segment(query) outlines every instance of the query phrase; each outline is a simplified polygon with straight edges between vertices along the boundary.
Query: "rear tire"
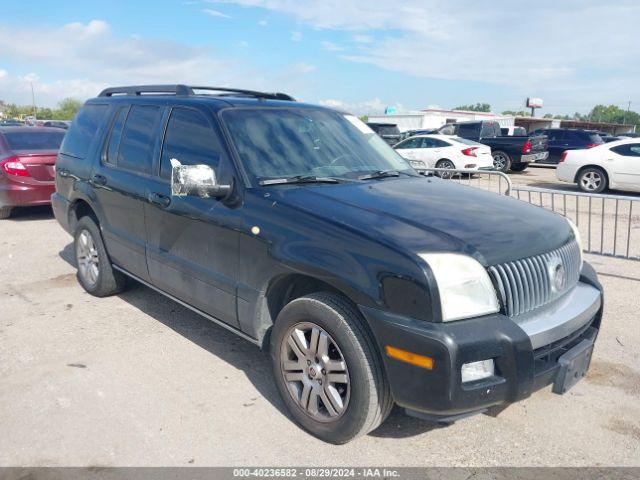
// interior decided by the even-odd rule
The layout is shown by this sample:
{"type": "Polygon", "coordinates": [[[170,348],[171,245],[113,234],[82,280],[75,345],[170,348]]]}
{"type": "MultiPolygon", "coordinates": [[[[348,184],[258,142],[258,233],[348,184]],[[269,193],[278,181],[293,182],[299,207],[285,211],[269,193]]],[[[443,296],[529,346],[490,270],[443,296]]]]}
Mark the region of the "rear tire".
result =
{"type": "Polygon", "coordinates": [[[273,370],[276,384],[286,406],[297,423],[311,434],[327,442],[335,444],[343,444],[378,427],[390,413],[393,401],[378,351],[357,310],[341,296],[330,293],[315,293],[294,300],[285,306],[278,316],[271,335],[271,353],[273,370]]]}
{"type": "Polygon", "coordinates": [[[0,207],[0,219],[6,219],[10,218],[12,212],[12,208],[10,207],[0,207]]]}
{"type": "Polygon", "coordinates": [[[109,296],[121,292],[126,286],[126,277],[122,273],[114,270],[103,243],[100,231],[94,220],[88,216],[84,216],[78,221],[74,236],[74,250],[78,269],[77,276],[79,282],[88,293],[97,297],[109,296]]]}
{"type": "MultiPolygon", "coordinates": [[[[447,159],[440,159],[436,164],[436,168],[449,169],[455,169],[455,165],[451,160],[447,159]]],[[[449,179],[453,177],[453,173],[443,172],[436,172],[437,175],[441,178],[445,179],[449,179]]]]}
{"type": "Polygon", "coordinates": [[[529,165],[526,163],[517,163],[511,165],[511,171],[517,172],[521,172],[527,169],[529,165]]]}
{"type": "Polygon", "coordinates": [[[508,172],[511,168],[512,162],[510,156],[506,153],[502,151],[496,151],[492,152],[494,167],[495,169],[504,173],[508,172]]]}
{"type": "Polygon", "coordinates": [[[607,176],[604,170],[598,167],[587,167],[580,171],[577,177],[577,184],[582,191],[588,193],[602,193],[608,186],[608,181],[607,176]]]}

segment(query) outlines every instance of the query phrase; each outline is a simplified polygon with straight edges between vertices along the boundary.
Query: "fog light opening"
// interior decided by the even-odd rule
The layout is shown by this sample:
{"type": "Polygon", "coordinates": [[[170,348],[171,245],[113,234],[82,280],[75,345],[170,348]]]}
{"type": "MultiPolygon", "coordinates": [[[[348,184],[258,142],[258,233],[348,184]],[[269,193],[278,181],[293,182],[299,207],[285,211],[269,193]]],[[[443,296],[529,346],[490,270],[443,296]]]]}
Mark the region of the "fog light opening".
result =
{"type": "Polygon", "coordinates": [[[480,361],[463,364],[461,370],[462,383],[466,383],[492,377],[495,373],[495,365],[493,359],[488,359],[480,361]]]}

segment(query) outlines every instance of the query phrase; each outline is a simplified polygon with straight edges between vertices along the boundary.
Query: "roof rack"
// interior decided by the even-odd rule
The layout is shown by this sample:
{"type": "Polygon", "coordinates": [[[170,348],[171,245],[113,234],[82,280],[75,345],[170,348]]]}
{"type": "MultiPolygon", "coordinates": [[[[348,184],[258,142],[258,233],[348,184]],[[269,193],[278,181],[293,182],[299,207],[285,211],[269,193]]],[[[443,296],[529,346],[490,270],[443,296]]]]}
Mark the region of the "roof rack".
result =
{"type": "Polygon", "coordinates": [[[154,94],[171,94],[179,96],[190,96],[197,95],[193,90],[201,90],[223,92],[222,95],[232,95],[237,94],[262,99],[293,101],[296,100],[288,94],[277,92],[264,92],[249,90],[224,87],[194,86],[190,86],[179,84],[173,85],[153,85],[112,87],[104,89],[99,95],[99,97],[107,97],[124,95],[131,96],[139,96],[145,94],[149,95],[154,94]]]}

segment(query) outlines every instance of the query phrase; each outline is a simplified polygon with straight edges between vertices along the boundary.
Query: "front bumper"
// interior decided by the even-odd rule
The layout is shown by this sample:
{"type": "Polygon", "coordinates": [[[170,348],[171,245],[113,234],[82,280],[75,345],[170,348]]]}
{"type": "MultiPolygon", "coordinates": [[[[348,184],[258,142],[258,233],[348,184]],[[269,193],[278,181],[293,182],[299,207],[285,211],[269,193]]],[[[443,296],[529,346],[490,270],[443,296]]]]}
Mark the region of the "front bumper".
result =
{"type": "Polygon", "coordinates": [[[384,352],[387,345],[434,358],[434,369],[428,370],[382,355],[395,402],[412,414],[434,420],[447,421],[485,410],[489,407],[511,403],[528,397],[536,390],[553,383],[559,369],[558,357],[585,339],[595,340],[599,329],[602,312],[602,289],[592,268],[585,263],[578,286],[557,303],[544,310],[541,315],[516,322],[508,316],[498,314],[448,323],[432,323],[399,316],[371,308],[361,307],[375,335],[380,351],[384,352]],[[493,377],[463,384],[461,377],[462,364],[494,358],[496,371],[493,377]]]}

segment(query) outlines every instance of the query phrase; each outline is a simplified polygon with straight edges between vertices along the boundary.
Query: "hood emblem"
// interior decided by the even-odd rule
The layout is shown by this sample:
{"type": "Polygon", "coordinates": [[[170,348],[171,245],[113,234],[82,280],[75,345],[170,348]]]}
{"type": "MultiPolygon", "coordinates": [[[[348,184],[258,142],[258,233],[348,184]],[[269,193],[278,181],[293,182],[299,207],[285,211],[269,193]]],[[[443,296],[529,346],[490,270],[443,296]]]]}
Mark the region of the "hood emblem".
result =
{"type": "Polygon", "coordinates": [[[565,267],[562,261],[559,257],[553,257],[547,261],[548,272],[551,288],[554,293],[562,292],[566,288],[567,284],[567,276],[565,267]]]}

